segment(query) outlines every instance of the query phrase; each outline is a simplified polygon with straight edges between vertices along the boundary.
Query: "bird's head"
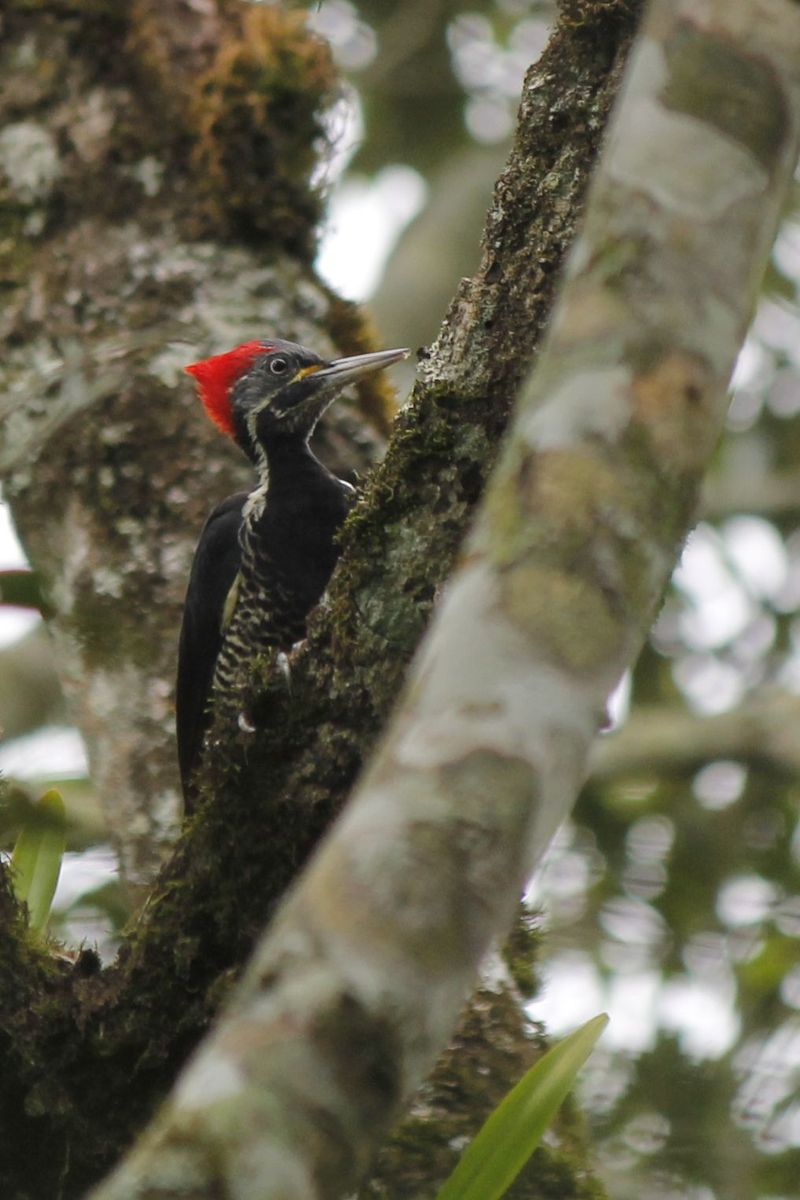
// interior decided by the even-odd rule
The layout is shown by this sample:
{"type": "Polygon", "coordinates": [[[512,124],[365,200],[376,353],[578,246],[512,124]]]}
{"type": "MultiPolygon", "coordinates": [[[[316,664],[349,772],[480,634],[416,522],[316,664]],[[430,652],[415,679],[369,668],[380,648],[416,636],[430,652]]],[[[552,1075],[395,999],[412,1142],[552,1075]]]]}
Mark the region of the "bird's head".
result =
{"type": "Polygon", "coordinates": [[[285,437],[307,439],[321,416],[343,387],[365,375],[389,366],[408,356],[408,349],[386,350],[327,361],[299,344],[276,340],[246,342],[230,351],[193,363],[185,368],[196,380],[199,394],[208,414],[218,427],[234,439],[253,461],[257,463],[272,442],[285,437]]]}

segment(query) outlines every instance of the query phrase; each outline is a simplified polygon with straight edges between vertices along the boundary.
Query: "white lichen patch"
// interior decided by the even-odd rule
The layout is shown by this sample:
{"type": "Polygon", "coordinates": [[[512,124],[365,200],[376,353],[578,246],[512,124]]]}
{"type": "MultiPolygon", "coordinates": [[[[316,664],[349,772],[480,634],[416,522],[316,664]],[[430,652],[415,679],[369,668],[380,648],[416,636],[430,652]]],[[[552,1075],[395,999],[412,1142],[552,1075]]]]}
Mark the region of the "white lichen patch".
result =
{"type": "Polygon", "coordinates": [[[323,321],[329,303],[320,288],[313,284],[309,280],[301,278],[297,283],[294,293],[298,306],[303,312],[306,319],[315,323],[323,321]]]}
{"type": "MultiPolygon", "coordinates": [[[[110,345],[111,339],[95,344],[91,366],[97,374],[87,376],[84,347],[76,340],[64,339],[61,354],[56,353],[51,342],[45,338],[27,344],[22,352],[9,356],[0,366],[0,417],[7,411],[14,419],[2,423],[2,441],[0,445],[0,470],[9,472],[18,467],[25,472],[60,426],[76,413],[115,393],[124,384],[126,364],[121,353],[110,345]]],[[[110,425],[102,430],[103,440],[110,441],[110,425]]],[[[12,486],[23,486],[18,480],[12,480],[12,486]]]]}
{"type": "Polygon", "coordinates": [[[97,565],[93,570],[93,582],[95,594],[104,595],[117,599],[122,597],[125,587],[125,579],[123,574],[114,570],[110,567],[97,565]]]}
{"type": "Polygon", "coordinates": [[[129,441],[131,432],[130,427],[127,422],[108,422],[103,425],[100,434],[101,441],[106,445],[110,447],[124,445],[129,441]]]}
{"type": "Polygon", "coordinates": [[[144,193],[147,197],[151,198],[157,195],[161,188],[164,174],[164,164],[153,155],[148,155],[127,169],[127,173],[141,186],[144,193]]]}
{"type": "Polygon", "coordinates": [[[145,694],[148,706],[147,711],[150,718],[160,725],[168,717],[170,727],[173,714],[173,688],[170,680],[156,677],[149,681],[145,694]]]}
{"type": "Polygon", "coordinates": [[[303,344],[311,344],[323,355],[333,350],[332,346],[320,340],[319,320],[329,306],[324,292],[305,279],[303,273],[291,259],[283,259],[273,266],[266,267],[246,251],[233,250],[222,259],[217,252],[220,268],[209,276],[204,265],[205,277],[201,287],[184,313],[178,315],[194,330],[202,353],[222,349],[249,339],[270,336],[279,327],[283,336],[303,344]]]}
{"type": "Polygon", "coordinates": [[[60,573],[54,574],[51,586],[51,598],[61,617],[67,617],[73,612],[78,582],[90,568],[92,553],[92,540],[80,507],[76,501],[68,502],[61,528],[61,547],[63,568],[60,573]]]}
{"type": "Polygon", "coordinates": [[[232,1058],[220,1052],[212,1042],[190,1065],[179,1081],[173,1096],[173,1101],[177,1108],[185,1111],[205,1109],[218,1102],[238,1096],[247,1084],[246,1077],[232,1058]]]}
{"type": "Polygon", "coordinates": [[[185,379],[184,371],[187,364],[192,361],[187,343],[182,342],[168,342],[161,351],[153,355],[149,360],[147,366],[148,372],[162,383],[171,388],[175,387],[185,379]]]}
{"type": "Polygon", "coordinates": [[[23,203],[41,201],[47,197],[61,172],[61,166],[55,139],[47,129],[32,120],[8,124],[0,133],[0,174],[17,200],[23,203]]]}
{"type": "Polygon", "coordinates": [[[13,70],[34,70],[37,64],[39,53],[35,37],[31,35],[20,40],[16,45],[12,45],[10,64],[13,70]]]}
{"type": "MultiPolygon", "coordinates": [[[[95,669],[85,693],[85,708],[93,729],[104,730],[107,722],[121,730],[129,730],[140,716],[142,690],[146,688],[136,667],[125,661],[120,657],[119,663],[107,669],[95,669]]],[[[108,747],[112,754],[114,747],[108,747]]],[[[110,760],[109,769],[114,764],[110,760]]]]}
{"type": "Polygon", "coordinates": [[[129,516],[123,516],[116,521],[114,525],[117,532],[121,535],[130,538],[140,538],[142,530],[141,523],[135,519],[129,516]]]}
{"type": "Polygon", "coordinates": [[[26,217],[23,226],[23,232],[26,237],[34,239],[39,237],[43,231],[45,227],[47,219],[47,212],[45,208],[30,210],[26,217]]]}
{"type": "MultiPolygon", "coordinates": [[[[179,584],[181,588],[185,587],[193,559],[194,547],[183,535],[174,537],[166,536],[159,550],[159,566],[160,572],[167,580],[174,581],[179,584]]],[[[174,491],[179,489],[170,489],[174,491]]]]}

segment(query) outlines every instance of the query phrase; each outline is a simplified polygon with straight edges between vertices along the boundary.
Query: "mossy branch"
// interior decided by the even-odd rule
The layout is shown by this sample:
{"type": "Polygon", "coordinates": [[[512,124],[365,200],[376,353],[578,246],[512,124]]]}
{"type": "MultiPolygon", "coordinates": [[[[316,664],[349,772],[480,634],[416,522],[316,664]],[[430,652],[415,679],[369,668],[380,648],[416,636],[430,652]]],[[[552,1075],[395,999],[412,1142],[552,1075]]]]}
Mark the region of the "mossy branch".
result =
{"type": "Polygon", "coordinates": [[[575,798],[607,696],[641,645],[693,515],[702,477],[724,422],[727,384],[750,317],[800,145],[800,10],[787,0],[713,2],[698,15],[694,0],[654,0],[634,55],[543,353],[519,400],[514,422],[460,563],[416,660],[395,717],[345,811],[263,935],[225,1013],[184,1072],[151,1128],[94,1200],[178,1197],[187,1178],[199,1200],[235,1186],[242,1199],[260,1196],[264,1177],[284,1197],[331,1199],[349,1194],[377,1145],[446,1040],[491,939],[508,927],[521,887],[575,798]]]}
{"type": "MultiPolygon", "coordinates": [[[[163,1094],[187,1052],[203,1032],[276,901],[341,804],[396,692],[477,499],[517,387],[529,364],[552,297],[557,269],[568,245],[627,47],[630,25],[602,4],[595,21],[585,21],[578,32],[562,28],[525,89],[518,137],[489,218],[481,267],[475,279],[460,290],[410,407],[400,420],[392,449],[347,534],[348,546],[328,611],[319,613],[306,651],[296,665],[294,700],[288,708],[266,685],[261,706],[270,716],[241,761],[222,763],[207,784],[210,800],[184,836],[114,970],[95,975],[85,959],[68,978],[81,1017],[71,1036],[64,1030],[64,1004],[47,1005],[47,1018],[20,1043],[12,1071],[22,1093],[38,1088],[41,1079],[60,1100],[46,1119],[55,1145],[70,1144],[64,1195],[75,1195],[109,1163],[163,1094]],[[83,1090],[83,1083],[102,1062],[102,1098],[83,1090]],[[47,1030],[58,1027],[57,1054],[47,1030]]],[[[240,266],[248,282],[254,270],[249,259],[240,266]]],[[[207,468],[209,448],[203,445],[198,457],[207,468]]],[[[187,135],[180,126],[175,153],[187,135]]]]}

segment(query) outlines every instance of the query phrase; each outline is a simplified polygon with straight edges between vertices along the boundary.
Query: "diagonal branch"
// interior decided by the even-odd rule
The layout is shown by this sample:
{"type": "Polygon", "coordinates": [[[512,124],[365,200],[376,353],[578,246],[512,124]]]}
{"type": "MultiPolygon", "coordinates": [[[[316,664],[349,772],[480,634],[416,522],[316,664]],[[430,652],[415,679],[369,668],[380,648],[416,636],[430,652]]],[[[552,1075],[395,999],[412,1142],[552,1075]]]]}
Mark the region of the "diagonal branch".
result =
{"type": "Polygon", "coordinates": [[[538,370],[524,388],[514,425],[461,563],[415,664],[398,715],[353,800],[266,935],[217,1030],[194,1059],[150,1132],[94,1200],[214,1196],[234,1188],[240,1200],[271,1194],[297,1198],[343,1196],[364,1169],[374,1146],[447,1039],[489,939],[507,927],[523,882],[574,799],[606,696],[641,645],[696,504],[700,481],[722,425],[727,385],[797,157],[800,122],[800,13],[789,0],[711,0],[699,10],[694,0],[655,0],[638,45],[538,370]]]}
{"type": "MultiPolygon", "coordinates": [[[[30,1184],[29,1138],[68,1148],[48,1168],[64,1176],[64,1196],[73,1196],[112,1161],[165,1092],[181,1062],[202,1033],[272,908],[340,805],[391,703],[478,496],[513,395],[531,360],[551,303],[555,274],[569,241],[630,37],[630,2],[574,4],[524,88],[518,137],[489,217],[482,265],[474,281],[464,284],[388,455],[351,527],[342,572],[293,676],[293,703],[265,691],[271,717],[235,769],[209,781],[212,800],[191,825],[155,889],[115,968],[100,973],[90,954],[57,975],[41,1005],[42,1020],[13,1024],[31,991],[23,978],[0,1010],[0,1026],[14,1025],[6,1088],[35,1099],[14,1107],[0,1161],[0,1179],[9,1192],[30,1184]]],[[[313,344],[321,322],[344,348],[358,349],[364,330],[350,308],[320,294],[306,267],[263,265],[263,248],[221,242],[211,255],[170,212],[173,196],[187,206],[191,189],[180,129],[164,150],[170,187],[141,202],[141,224],[125,226],[122,248],[94,222],[80,232],[56,226],[59,243],[36,244],[34,282],[8,316],[17,349],[4,362],[11,397],[24,397],[22,433],[28,418],[57,415],[65,424],[15,475],[15,506],[40,561],[54,572],[74,630],[93,633],[92,612],[115,637],[108,647],[85,635],[76,639],[82,677],[105,685],[88,693],[103,704],[104,736],[119,735],[118,711],[108,704],[108,687],[159,701],[158,724],[133,722],[172,759],[163,704],[164,662],[173,643],[184,553],[200,522],[209,476],[225,488],[218,447],[203,438],[193,402],[163,378],[163,338],[218,338],[278,324],[313,344]],[[50,308],[48,330],[63,344],[83,347],[62,399],[80,398],[84,408],[73,414],[39,403],[54,356],[30,352],[34,301],[55,287],[50,273],[66,262],[72,274],[57,294],[67,300],[50,308]],[[98,596],[85,552],[89,533],[124,588],[121,597],[98,596]],[[144,268],[149,287],[136,293],[131,323],[118,315],[128,284],[109,293],[104,280],[124,281],[144,268]],[[176,324],[153,318],[153,279],[158,299],[183,304],[176,324]],[[126,504],[149,519],[116,529],[122,487],[126,504]],[[100,302],[123,343],[110,343],[92,315],[100,302]],[[189,499],[167,511],[157,500],[177,489],[189,499]],[[76,279],[89,302],[84,314],[69,301],[76,279]],[[71,504],[66,515],[56,503],[69,479],[71,504]],[[137,452],[111,452],[123,433],[137,452]],[[152,592],[151,552],[159,568],[159,591],[152,592]],[[129,648],[140,673],[126,669],[129,648]]],[[[109,61],[126,82],[107,102],[130,106],[136,68],[119,46],[109,61]]],[[[80,71],[105,27],[78,29],[72,14],[73,60],[80,71]]],[[[221,54],[246,93],[271,79],[239,70],[239,48],[223,45],[221,54]]],[[[106,170],[105,198],[128,195],[125,161],[106,170]]],[[[64,31],[48,22],[38,50],[59,63],[64,31]]],[[[173,78],[156,55],[144,104],[162,103],[151,82],[173,78]]],[[[137,10],[170,21],[178,8],[141,3],[137,10]]],[[[157,48],[162,27],[154,26],[133,48],[157,48]]],[[[83,176],[70,181],[69,195],[85,199],[88,187],[83,176]]],[[[254,191],[248,198],[264,217],[269,197],[254,191]]],[[[270,140],[258,139],[252,157],[271,152],[270,140]]],[[[55,112],[62,103],[59,74],[51,96],[55,112]]],[[[142,768],[153,764],[136,751],[129,759],[142,768]]],[[[78,104],[86,89],[69,84],[78,104]]],[[[225,13],[243,8],[227,0],[225,13]]]]}

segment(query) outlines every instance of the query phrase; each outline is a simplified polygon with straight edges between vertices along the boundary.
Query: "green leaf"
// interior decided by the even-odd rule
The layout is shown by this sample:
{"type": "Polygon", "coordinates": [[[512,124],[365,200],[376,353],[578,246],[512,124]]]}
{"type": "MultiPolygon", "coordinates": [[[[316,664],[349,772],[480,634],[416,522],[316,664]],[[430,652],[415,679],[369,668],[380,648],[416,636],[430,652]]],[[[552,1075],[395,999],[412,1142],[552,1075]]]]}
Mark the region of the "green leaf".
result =
{"type": "Polygon", "coordinates": [[[39,933],[46,925],[59,876],[66,842],[64,803],[60,793],[54,788],[44,794],[35,806],[31,821],[21,830],[11,858],[13,888],[18,900],[27,903],[30,927],[39,933]]]}
{"type": "Polygon", "coordinates": [[[601,1013],[549,1050],[525,1075],[494,1110],[463,1154],[456,1167],[437,1195],[436,1200],[498,1200],[511,1184],[527,1161],[573,1085],[576,1077],[608,1022],[608,1016],[601,1013]]]}

